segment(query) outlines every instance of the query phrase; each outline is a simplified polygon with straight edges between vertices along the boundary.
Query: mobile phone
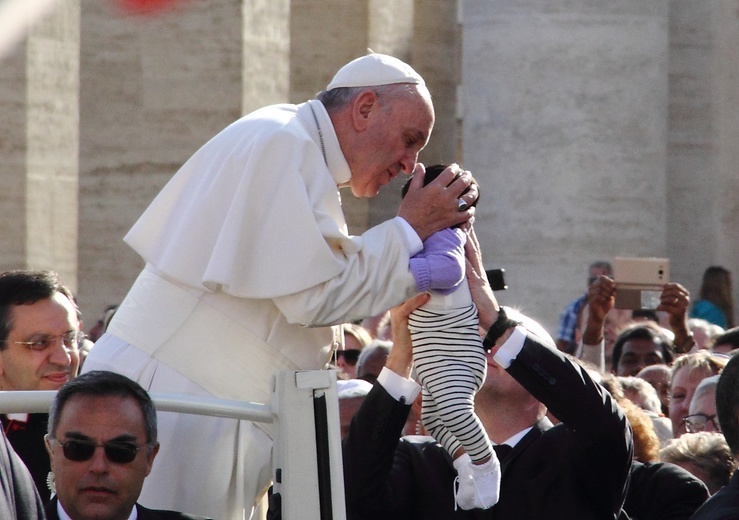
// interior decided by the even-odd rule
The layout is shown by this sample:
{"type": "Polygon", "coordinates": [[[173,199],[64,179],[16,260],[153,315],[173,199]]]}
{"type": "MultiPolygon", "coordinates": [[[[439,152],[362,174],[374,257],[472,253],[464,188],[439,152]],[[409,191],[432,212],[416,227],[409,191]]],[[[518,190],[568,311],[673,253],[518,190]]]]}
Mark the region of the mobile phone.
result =
{"type": "Polygon", "coordinates": [[[499,268],[501,269],[494,269],[486,270],[486,274],[488,279],[489,284],[493,291],[497,291],[506,290],[507,286],[505,280],[505,269],[499,268]]]}
{"type": "Polygon", "coordinates": [[[614,280],[616,284],[616,293],[614,307],[621,309],[656,309],[659,305],[663,285],[670,281],[670,264],[669,259],[652,257],[647,258],[618,257],[614,258],[614,280]]]}

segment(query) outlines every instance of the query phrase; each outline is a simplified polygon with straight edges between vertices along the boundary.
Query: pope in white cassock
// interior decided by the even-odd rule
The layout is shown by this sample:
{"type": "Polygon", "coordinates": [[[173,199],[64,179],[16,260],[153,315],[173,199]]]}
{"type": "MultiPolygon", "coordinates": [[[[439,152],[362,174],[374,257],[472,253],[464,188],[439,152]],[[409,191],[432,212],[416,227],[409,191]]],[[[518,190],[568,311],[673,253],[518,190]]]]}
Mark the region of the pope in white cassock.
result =
{"type": "MultiPolygon", "coordinates": [[[[419,151],[427,144],[435,119],[430,96],[422,77],[405,63],[387,55],[369,54],[345,65],[316,99],[297,105],[277,105],[260,109],[231,124],[197,151],[172,178],[124,239],[147,263],[84,364],[84,370],[109,369],[131,377],[149,391],[264,402],[270,401],[270,379],[277,370],[319,369],[319,349],[332,341],[331,325],[381,314],[417,292],[416,279],[409,269],[409,258],[422,250],[424,240],[438,230],[464,222],[474,214],[474,208],[464,209],[477,196],[475,189],[460,197],[472,180],[468,171],[457,177],[456,165],[426,187],[422,186],[423,168],[417,161],[419,151]],[[348,186],[357,197],[371,197],[400,172],[418,174],[396,217],[357,236],[348,235],[337,187],[348,186]]],[[[270,480],[270,426],[246,421],[170,413],[159,413],[161,451],[140,497],[141,504],[227,520],[250,516],[254,501],[270,480]]]]}

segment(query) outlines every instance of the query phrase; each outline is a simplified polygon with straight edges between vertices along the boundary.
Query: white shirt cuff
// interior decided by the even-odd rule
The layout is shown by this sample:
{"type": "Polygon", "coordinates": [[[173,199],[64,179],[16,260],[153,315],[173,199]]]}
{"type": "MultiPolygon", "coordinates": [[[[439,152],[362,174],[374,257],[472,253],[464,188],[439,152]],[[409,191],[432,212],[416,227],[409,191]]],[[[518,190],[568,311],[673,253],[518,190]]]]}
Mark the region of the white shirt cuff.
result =
{"type": "Polygon", "coordinates": [[[495,362],[506,370],[522,349],[526,336],[526,328],[518,324],[515,328],[512,334],[498,350],[494,357],[495,362]]]}
{"type": "Polygon", "coordinates": [[[421,388],[415,381],[403,377],[384,366],[382,370],[378,376],[377,380],[390,395],[398,401],[407,404],[412,404],[420,392],[421,388]]]}
{"type": "Polygon", "coordinates": [[[411,257],[423,250],[423,243],[419,236],[409,223],[403,218],[399,216],[393,217],[398,220],[403,228],[408,241],[410,252],[411,257]]]}

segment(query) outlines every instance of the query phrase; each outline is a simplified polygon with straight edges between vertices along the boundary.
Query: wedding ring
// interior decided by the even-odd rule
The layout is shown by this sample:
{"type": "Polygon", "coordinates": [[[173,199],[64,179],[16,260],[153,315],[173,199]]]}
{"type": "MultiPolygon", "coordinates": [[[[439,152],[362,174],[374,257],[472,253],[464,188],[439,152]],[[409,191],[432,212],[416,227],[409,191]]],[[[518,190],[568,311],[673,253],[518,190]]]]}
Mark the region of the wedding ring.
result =
{"type": "Polygon", "coordinates": [[[459,199],[458,200],[458,211],[464,211],[469,208],[469,204],[461,198],[459,199]]]}

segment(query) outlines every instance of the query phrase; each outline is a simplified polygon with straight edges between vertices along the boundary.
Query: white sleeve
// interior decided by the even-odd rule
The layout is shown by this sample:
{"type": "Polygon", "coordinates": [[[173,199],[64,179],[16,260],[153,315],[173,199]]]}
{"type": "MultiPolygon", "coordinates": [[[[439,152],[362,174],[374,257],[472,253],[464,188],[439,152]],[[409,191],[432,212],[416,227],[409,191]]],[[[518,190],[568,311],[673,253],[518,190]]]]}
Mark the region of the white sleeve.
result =
{"type": "Polygon", "coordinates": [[[514,331],[498,350],[493,358],[502,368],[507,369],[522,349],[526,336],[526,329],[520,325],[515,327],[514,331]]]}
{"type": "Polygon", "coordinates": [[[338,276],[302,291],[272,299],[290,323],[295,323],[307,326],[321,326],[337,324],[378,315],[396,306],[417,293],[415,280],[409,268],[409,260],[412,253],[407,234],[400,219],[391,219],[372,228],[353,240],[354,247],[352,251],[345,249],[341,259],[342,269],[338,276]]]}
{"type": "Polygon", "coordinates": [[[389,394],[398,401],[410,404],[414,402],[420,392],[421,388],[414,380],[405,378],[394,372],[386,367],[384,367],[378,376],[377,382],[382,385],[389,394]]]}
{"type": "Polygon", "coordinates": [[[605,342],[603,338],[597,345],[590,345],[584,344],[581,340],[578,346],[577,357],[582,360],[597,366],[600,370],[605,371],[605,342]]]}
{"type": "Polygon", "coordinates": [[[399,221],[403,228],[407,238],[410,248],[410,255],[411,257],[420,252],[423,248],[423,243],[420,238],[416,232],[408,222],[404,218],[397,216],[394,218],[399,221]]]}

